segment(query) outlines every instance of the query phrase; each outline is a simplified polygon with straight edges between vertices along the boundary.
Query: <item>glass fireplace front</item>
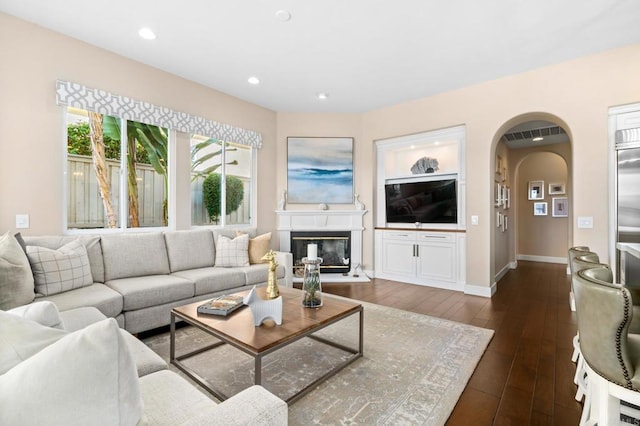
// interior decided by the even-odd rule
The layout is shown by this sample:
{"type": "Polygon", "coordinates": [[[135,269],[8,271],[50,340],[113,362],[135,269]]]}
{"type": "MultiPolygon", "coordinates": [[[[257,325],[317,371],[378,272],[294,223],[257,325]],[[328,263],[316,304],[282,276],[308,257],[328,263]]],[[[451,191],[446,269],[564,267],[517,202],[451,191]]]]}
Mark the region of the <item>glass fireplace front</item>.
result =
{"type": "Polygon", "coordinates": [[[351,266],[350,253],[350,237],[351,233],[347,231],[324,231],[320,232],[291,232],[291,249],[293,256],[293,261],[294,277],[303,277],[304,265],[301,259],[307,256],[307,244],[317,244],[318,249],[317,256],[323,259],[321,266],[321,273],[341,273],[346,275],[350,270],[351,266]]]}

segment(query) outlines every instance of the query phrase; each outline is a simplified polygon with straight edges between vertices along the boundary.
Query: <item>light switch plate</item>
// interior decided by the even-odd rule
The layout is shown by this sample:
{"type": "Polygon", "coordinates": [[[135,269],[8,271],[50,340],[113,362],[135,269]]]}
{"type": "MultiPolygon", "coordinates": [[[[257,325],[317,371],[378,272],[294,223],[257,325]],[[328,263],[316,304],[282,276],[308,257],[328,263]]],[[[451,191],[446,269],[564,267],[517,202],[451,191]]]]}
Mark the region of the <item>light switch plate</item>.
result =
{"type": "Polygon", "coordinates": [[[15,225],[17,229],[25,229],[29,228],[29,215],[27,214],[16,214],[16,225],[15,225]]]}
{"type": "Polygon", "coordinates": [[[593,217],[578,216],[577,221],[577,227],[580,228],[593,228],[593,217]]]}
{"type": "Polygon", "coordinates": [[[478,215],[472,215],[471,218],[471,224],[474,225],[478,225],[479,221],[479,219],[478,215]]]}

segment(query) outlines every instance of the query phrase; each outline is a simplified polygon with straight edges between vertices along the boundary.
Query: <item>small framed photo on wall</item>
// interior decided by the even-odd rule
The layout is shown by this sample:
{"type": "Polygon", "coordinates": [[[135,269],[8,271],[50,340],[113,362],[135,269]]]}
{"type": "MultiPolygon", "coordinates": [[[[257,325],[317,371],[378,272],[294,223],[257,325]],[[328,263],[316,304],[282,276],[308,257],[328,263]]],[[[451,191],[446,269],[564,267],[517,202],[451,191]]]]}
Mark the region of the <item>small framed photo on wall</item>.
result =
{"type": "Polygon", "coordinates": [[[533,210],[534,216],[547,216],[548,214],[547,210],[548,204],[547,202],[536,202],[534,203],[533,204],[533,210]]]}
{"type": "Polygon", "coordinates": [[[544,181],[529,181],[528,186],[528,200],[540,200],[544,199],[544,181]]]}
{"type": "Polygon", "coordinates": [[[553,197],[552,200],[552,217],[568,217],[568,201],[567,197],[553,197]]]}
{"type": "Polygon", "coordinates": [[[548,187],[548,194],[551,195],[562,195],[566,193],[565,188],[565,184],[563,183],[550,183],[548,187]]]}

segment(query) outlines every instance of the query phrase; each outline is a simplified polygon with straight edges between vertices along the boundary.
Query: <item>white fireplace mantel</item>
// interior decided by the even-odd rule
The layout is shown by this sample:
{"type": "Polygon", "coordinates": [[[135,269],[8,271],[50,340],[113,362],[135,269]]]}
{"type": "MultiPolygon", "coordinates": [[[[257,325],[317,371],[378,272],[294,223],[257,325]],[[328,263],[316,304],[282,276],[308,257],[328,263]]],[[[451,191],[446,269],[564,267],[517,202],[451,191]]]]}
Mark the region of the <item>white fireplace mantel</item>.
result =
{"type": "Polygon", "coordinates": [[[362,271],[364,216],[368,210],[277,210],[276,214],[278,218],[278,229],[280,244],[280,251],[291,252],[291,231],[351,231],[351,262],[352,268],[347,277],[337,276],[339,274],[323,274],[323,281],[354,281],[369,280],[362,271]],[[360,268],[359,279],[354,278],[354,268],[360,268]]]}

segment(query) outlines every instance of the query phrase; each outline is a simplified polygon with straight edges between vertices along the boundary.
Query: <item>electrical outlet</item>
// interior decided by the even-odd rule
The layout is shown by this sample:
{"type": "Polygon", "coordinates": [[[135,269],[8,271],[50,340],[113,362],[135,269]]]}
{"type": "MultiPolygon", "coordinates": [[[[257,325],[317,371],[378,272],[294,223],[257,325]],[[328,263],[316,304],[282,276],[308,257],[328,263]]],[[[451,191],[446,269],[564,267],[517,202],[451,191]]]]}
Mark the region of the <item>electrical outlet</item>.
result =
{"type": "Polygon", "coordinates": [[[589,217],[579,216],[577,219],[577,224],[578,228],[593,228],[593,217],[589,217]]]}

